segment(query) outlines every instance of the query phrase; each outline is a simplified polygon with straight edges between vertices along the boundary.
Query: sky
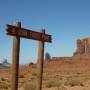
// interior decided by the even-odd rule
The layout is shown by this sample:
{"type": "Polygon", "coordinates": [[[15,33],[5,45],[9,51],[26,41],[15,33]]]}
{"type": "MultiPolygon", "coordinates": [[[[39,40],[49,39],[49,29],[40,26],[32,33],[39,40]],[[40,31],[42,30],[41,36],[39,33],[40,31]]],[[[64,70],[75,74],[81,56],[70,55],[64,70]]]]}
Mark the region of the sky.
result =
{"type": "MultiPolygon", "coordinates": [[[[22,27],[25,28],[34,30],[39,32],[41,28],[45,28],[47,34],[53,35],[52,36],[52,43],[45,43],[45,51],[44,53],[48,52],[53,57],[59,57],[68,56],[72,56],[76,49],[76,40],[78,39],[82,39],[88,37],[90,37],[90,0],[0,0],[0,62],[5,58],[9,61],[7,62],[12,62],[12,57],[13,37],[5,34],[6,32],[6,24],[16,25],[14,24],[18,21],[20,21],[22,23],[22,27]]],[[[38,54],[38,41],[33,40],[29,39],[25,39],[21,38],[20,49],[20,63],[26,63],[33,62],[37,62],[38,54]]]]}

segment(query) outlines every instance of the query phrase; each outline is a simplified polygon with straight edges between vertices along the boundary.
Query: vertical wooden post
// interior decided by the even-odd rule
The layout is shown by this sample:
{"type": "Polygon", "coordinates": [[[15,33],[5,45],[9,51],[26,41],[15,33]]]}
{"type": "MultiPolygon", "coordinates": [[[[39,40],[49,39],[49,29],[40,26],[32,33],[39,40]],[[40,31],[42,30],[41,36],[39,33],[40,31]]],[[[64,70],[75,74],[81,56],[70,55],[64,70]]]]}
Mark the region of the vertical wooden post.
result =
{"type": "MultiPolygon", "coordinates": [[[[12,85],[11,90],[18,90],[18,78],[19,64],[19,58],[20,44],[20,37],[16,36],[14,36],[13,39],[13,50],[12,63],[12,85]]],[[[17,22],[16,25],[17,27],[21,27],[21,22],[17,22]]]]}
{"type": "MultiPolygon", "coordinates": [[[[39,41],[38,54],[38,58],[37,71],[37,80],[38,84],[37,82],[38,86],[37,84],[37,90],[41,90],[42,88],[42,80],[43,72],[43,68],[44,54],[44,42],[43,41],[39,41]]],[[[41,33],[45,33],[45,29],[41,29],[40,31],[41,33]]]]}

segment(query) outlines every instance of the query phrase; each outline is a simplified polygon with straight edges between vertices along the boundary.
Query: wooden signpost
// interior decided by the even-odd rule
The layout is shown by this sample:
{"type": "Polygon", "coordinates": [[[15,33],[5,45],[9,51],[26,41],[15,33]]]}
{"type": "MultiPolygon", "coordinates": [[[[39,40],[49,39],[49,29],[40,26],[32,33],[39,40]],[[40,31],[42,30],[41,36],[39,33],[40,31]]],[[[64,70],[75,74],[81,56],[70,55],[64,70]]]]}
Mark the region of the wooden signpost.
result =
{"type": "MultiPolygon", "coordinates": [[[[19,71],[18,73],[19,69],[19,59],[20,45],[20,37],[14,36],[13,39],[13,50],[12,63],[12,83],[11,90],[18,90],[18,75],[19,71]]],[[[21,23],[19,22],[17,22],[16,25],[17,27],[21,27],[21,23]]]]}
{"type": "Polygon", "coordinates": [[[37,76],[38,85],[37,90],[41,90],[42,88],[42,82],[43,68],[44,53],[44,42],[48,42],[50,43],[52,42],[51,35],[45,34],[45,29],[43,29],[39,32],[37,32],[35,31],[22,28],[21,27],[21,22],[17,22],[15,26],[11,25],[7,25],[6,34],[9,35],[13,36],[13,53],[12,60],[13,58],[12,63],[12,86],[11,90],[18,90],[18,74],[19,70],[18,72],[19,68],[19,59],[20,45],[20,38],[25,38],[30,39],[37,40],[39,41],[38,56],[37,73],[38,71],[37,76]]]}
{"type": "Polygon", "coordinates": [[[19,27],[10,25],[7,24],[7,35],[16,36],[29,39],[37,40],[47,42],[51,42],[51,35],[45,34],[43,33],[30,30],[19,27]]]}

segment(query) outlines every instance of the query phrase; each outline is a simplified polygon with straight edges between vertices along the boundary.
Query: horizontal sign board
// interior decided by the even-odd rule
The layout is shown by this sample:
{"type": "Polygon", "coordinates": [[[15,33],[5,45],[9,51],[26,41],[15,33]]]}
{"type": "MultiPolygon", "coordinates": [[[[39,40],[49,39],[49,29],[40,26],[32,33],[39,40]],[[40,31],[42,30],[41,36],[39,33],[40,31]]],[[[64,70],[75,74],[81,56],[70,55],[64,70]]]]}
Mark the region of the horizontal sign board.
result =
{"type": "Polygon", "coordinates": [[[7,34],[8,35],[9,35],[21,37],[29,39],[39,40],[40,41],[47,42],[51,42],[51,35],[46,34],[34,31],[22,28],[15,26],[11,25],[7,25],[7,30],[6,28],[7,34]]]}

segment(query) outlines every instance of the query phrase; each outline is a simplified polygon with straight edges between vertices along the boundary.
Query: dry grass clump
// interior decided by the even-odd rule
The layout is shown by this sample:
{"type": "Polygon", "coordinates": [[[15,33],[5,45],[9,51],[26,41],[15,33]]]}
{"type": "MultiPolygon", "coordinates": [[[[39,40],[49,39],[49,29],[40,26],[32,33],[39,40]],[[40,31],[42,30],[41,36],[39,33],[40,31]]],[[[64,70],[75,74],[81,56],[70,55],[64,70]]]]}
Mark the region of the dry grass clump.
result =
{"type": "Polygon", "coordinates": [[[82,82],[81,80],[74,78],[76,79],[73,78],[69,78],[71,79],[66,80],[65,84],[64,82],[65,86],[69,86],[73,87],[74,86],[84,86],[83,80],[82,82]]]}
{"type": "Polygon", "coordinates": [[[24,85],[24,90],[36,90],[36,81],[34,80],[35,81],[28,80],[30,81],[26,81],[24,85]]]}
{"type": "Polygon", "coordinates": [[[11,86],[9,81],[4,78],[0,78],[0,90],[7,89],[11,88],[9,87],[11,86]]]}
{"type": "Polygon", "coordinates": [[[60,87],[61,86],[61,82],[57,80],[53,79],[51,80],[49,80],[46,84],[47,89],[48,88],[55,87],[60,87]]]}
{"type": "Polygon", "coordinates": [[[27,79],[24,83],[24,90],[36,90],[37,86],[37,78],[36,80],[37,75],[36,70],[33,68],[32,68],[30,73],[27,74],[28,80],[27,79]]]}

